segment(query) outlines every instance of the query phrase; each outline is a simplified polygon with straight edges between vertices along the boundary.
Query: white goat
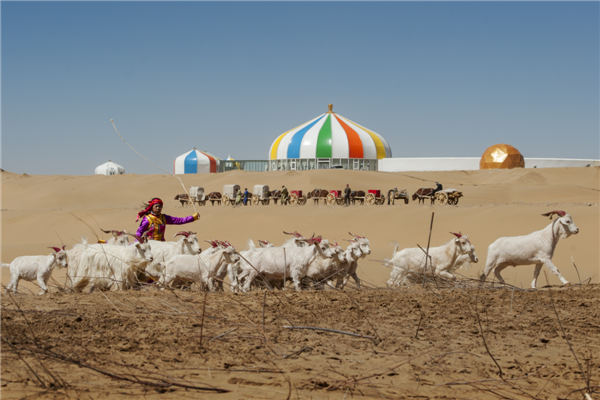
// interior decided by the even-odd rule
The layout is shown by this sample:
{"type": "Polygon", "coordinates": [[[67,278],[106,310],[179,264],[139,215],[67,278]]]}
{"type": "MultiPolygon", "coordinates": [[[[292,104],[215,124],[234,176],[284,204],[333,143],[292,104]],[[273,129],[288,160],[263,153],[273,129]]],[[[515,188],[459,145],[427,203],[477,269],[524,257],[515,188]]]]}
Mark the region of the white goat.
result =
{"type": "Polygon", "coordinates": [[[393,265],[387,285],[391,287],[403,285],[419,281],[424,276],[440,276],[449,279],[457,279],[452,273],[468,261],[478,263],[478,258],[475,252],[475,247],[472,245],[467,236],[459,233],[451,233],[457,236],[442,246],[430,248],[428,253],[429,259],[425,270],[425,251],[420,248],[408,248],[398,251],[398,245],[394,250],[392,258],[386,261],[384,265],[393,265]]]}
{"type": "Polygon", "coordinates": [[[322,252],[315,238],[308,239],[298,238],[294,238],[293,242],[297,243],[296,245],[262,248],[257,248],[240,262],[241,268],[243,271],[240,279],[245,279],[243,287],[243,291],[248,291],[254,280],[258,276],[268,281],[275,280],[279,280],[283,281],[289,277],[292,281],[296,290],[301,290],[301,280],[306,274],[309,264],[317,257],[326,257],[322,252]],[[301,242],[305,242],[308,246],[303,246],[301,242]]]}
{"type": "Polygon", "coordinates": [[[344,251],[337,243],[331,244],[328,240],[324,239],[317,243],[325,257],[316,257],[309,265],[305,277],[311,281],[316,289],[322,289],[325,283],[336,278],[341,273],[344,268],[342,263],[344,262],[344,251]]]}
{"type": "Polygon", "coordinates": [[[117,230],[105,230],[100,228],[102,232],[107,233],[111,233],[112,237],[107,240],[99,240],[98,243],[104,244],[108,244],[125,246],[130,244],[129,237],[130,236],[124,229],[123,231],[117,230]]]}
{"type": "Polygon", "coordinates": [[[89,245],[85,243],[75,245],[67,254],[77,260],[77,264],[68,268],[68,278],[71,282],[72,287],[77,291],[82,291],[89,283],[91,292],[95,289],[127,289],[137,284],[137,274],[145,269],[146,265],[153,260],[152,254],[149,244],[145,242],[136,242],[127,246],[123,246],[103,244],[95,244],[89,245]]]}
{"type": "Polygon", "coordinates": [[[369,240],[366,237],[354,234],[350,232],[349,233],[353,238],[349,247],[352,247],[350,251],[345,252],[345,259],[344,261],[345,265],[343,271],[344,274],[338,278],[338,281],[335,287],[344,288],[351,276],[354,280],[358,288],[360,291],[360,280],[357,274],[358,260],[365,257],[371,253],[370,244],[369,240]]]}
{"type": "Polygon", "coordinates": [[[196,255],[182,254],[184,255],[175,255],[166,262],[164,281],[165,286],[170,286],[177,280],[189,280],[199,283],[203,289],[207,289],[213,291],[222,287],[222,281],[227,270],[225,265],[235,263],[240,259],[234,247],[227,242],[213,241],[211,247],[196,255]]]}
{"type": "MultiPolygon", "coordinates": [[[[226,266],[227,270],[227,275],[229,280],[230,286],[230,290],[233,292],[238,292],[241,288],[239,276],[242,273],[241,264],[245,258],[246,260],[250,253],[254,252],[257,248],[253,240],[249,238],[248,243],[248,249],[239,252],[239,262],[231,263],[226,266]]],[[[271,242],[263,240],[258,240],[259,248],[273,247],[274,246],[271,242]]]]}
{"type": "Polygon", "coordinates": [[[197,236],[194,232],[182,231],[173,236],[182,236],[179,240],[172,242],[149,240],[148,242],[151,248],[153,257],[153,261],[146,266],[145,273],[155,280],[162,282],[164,276],[167,260],[177,255],[183,254],[196,255],[202,252],[197,236]]]}
{"type": "Polygon", "coordinates": [[[541,215],[552,218],[555,214],[559,216],[543,229],[526,235],[510,237],[501,237],[489,245],[485,269],[480,278],[483,282],[492,270],[499,281],[505,282],[500,273],[504,268],[511,266],[535,264],[535,266],[531,288],[536,288],[537,279],[544,264],[558,277],[562,284],[569,283],[561,274],[558,269],[552,262],[553,254],[560,238],[566,238],[579,232],[579,228],[575,225],[571,216],[562,210],[555,210],[541,215]]]}
{"type": "Polygon", "coordinates": [[[64,267],[66,268],[68,264],[68,259],[63,245],[63,249],[55,247],[51,247],[55,252],[45,256],[21,256],[17,257],[9,264],[2,264],[3,267],[10,267],[11,279],[7,287],[7,291],[17,292],[17,288],[20,278],[29,281],[37,280],[38,285],[43,290],[38,294],[42,295],[48,291],[47,283],[55,266],[64,267]]]}

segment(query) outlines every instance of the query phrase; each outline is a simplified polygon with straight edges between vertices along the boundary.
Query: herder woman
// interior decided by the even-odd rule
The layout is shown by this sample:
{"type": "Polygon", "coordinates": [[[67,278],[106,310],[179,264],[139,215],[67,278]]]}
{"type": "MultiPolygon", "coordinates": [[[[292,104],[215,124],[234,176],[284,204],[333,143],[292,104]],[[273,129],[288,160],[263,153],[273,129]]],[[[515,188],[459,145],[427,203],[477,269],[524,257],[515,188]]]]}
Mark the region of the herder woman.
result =
{"type": "Polygon", "coordinates": [[[143,238],[144,236],[151,240],[165,241],[164,236],[166,225],[171,224],[180,225],[195,221],[199,218],[199,214],[195,213],[191,216],[180,218],[170,216],[162,213],[163,201],[159,198],[153,198],[148,204],[146,208],[138,213],[138,217],[136,221],[142,218],[140,225],[136,233],[138,237],[143,238]]]}

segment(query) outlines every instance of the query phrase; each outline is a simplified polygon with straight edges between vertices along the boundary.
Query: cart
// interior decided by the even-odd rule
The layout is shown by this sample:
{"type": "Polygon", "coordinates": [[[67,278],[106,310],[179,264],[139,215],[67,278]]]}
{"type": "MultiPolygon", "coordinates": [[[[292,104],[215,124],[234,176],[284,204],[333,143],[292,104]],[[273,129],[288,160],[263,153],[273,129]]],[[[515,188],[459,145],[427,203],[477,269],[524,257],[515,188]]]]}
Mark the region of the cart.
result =
{"type": "Polygon", "coordinates": [[[462,192],[452,188],[448,188],[450,189],[445,189],[435,193],[435,199],[441,204],[455,205],[458,204],[459,198],[463,196],[462,192]]]}
{"type": "Polygon", "coordinates": [[[241,190],[240,185],[234,184],[223,185],[222,201],[222,205],[235,205],[237,193],[241,190]]]}
{"type": "Polygon", "coordinates": [[[385,202],[385,197],[381,192],[381,190],[377,189],[369,189],[365,199],[366,204],[371,205],[383,205],[385,202]]]}
{"type": "Polygon", "coordinates": [[[302,190],[292,190],[290,193],[290,204],[293,205],[302,205],[306,204],[307,200],[307,196],[303,196],[303,194],[302,190]]]}
{"type": "Polygon", "coordinates": [[[394,205],[396,200],[403,200],[405,205],[409,203],[409,195],[407,189],[399,189],[396,187],[387,191],[387,204],[390,205],[394,205]]]}
{"type": "Polygon", "coordinates": [[[268,205],[270,202],[270,191],[268,185],[254,185],[252,195],[252,204],[255,205],[261,204],[264,205],[268,205]]]}
{"type": "Polygon", "coordinates": [[[342,191],[340,190],[331,190],[327,196],[326,201],[328,205],[332,205],[336,204],[339,205],[343,205],[344,201],[344,199],[342,196],[342,191]]]}
{"type": "Polygon", "coordinates": [[[192,186],[189,191],[191,200],[193,203],[197,203],[198,205],[203,206],[205,205],[207,200],[206,196],[204,192],[204,187],[192,186]]]}

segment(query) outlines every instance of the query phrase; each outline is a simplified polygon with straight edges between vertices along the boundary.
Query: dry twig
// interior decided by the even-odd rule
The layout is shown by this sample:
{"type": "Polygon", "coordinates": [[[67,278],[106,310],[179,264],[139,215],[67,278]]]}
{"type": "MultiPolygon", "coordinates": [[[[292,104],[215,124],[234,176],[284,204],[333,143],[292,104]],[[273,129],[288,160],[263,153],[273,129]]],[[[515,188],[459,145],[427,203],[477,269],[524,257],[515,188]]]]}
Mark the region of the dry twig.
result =
{"type": "Polygon", "coordinates": [[[377,339],[376,337],[365,335],[358,334],[356,333],[327,328],[316,327],[310,326],[283,326],[282,328],[288,329],[299,330],[310,330],[321,331],[340,334],[356,337],[372,340],[375,343],[377,339]]]}

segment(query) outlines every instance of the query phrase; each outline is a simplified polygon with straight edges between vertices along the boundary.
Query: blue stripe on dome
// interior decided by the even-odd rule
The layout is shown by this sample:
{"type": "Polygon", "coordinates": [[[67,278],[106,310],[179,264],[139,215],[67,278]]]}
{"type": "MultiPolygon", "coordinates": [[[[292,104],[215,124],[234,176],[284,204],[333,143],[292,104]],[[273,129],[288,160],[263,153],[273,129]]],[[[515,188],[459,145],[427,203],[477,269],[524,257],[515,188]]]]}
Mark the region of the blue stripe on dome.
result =
{"type": "Polygon", "coordinates": [[[312,128],[315,124],[321,120],[326,114],[323,115],[294,134],[293,138],[288,146],[287,153],[287,158],[300,158],[300,149],[302,140],[307,131],[312,128]]]}
{"type": "Polygon", "coordinates": [[[198,163],[197,154],[195,150],[193,150],[185,157],[184,162],[184,173],[197,173],[198,165],[198,163]]]}

